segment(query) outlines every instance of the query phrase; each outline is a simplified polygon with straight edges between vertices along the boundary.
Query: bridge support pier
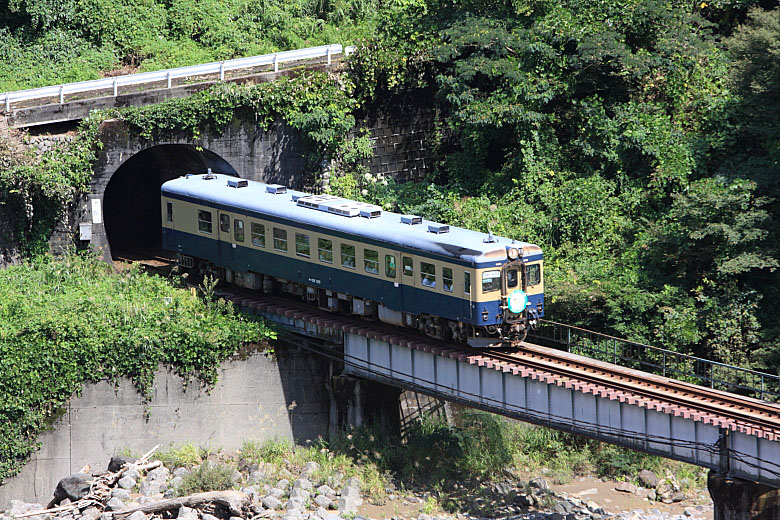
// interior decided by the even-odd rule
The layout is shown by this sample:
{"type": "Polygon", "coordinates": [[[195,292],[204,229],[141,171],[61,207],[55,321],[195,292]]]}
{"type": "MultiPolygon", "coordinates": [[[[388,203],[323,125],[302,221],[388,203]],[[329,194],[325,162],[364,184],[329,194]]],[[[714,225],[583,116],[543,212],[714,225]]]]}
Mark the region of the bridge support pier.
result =
{"type": "Polygon", "coordinates": [[[710,470],[708,478],[708,488],[714,503],[714,520],[780,520],[780,490],[763,484],[735,478],[729,478],[722,474],[710,470]]]}
{"type": "Polygon", "coordinates": [[[400,389],[377,382],[345,375],[339,375],[331,377],[332,406],[336,407],[336,413],[331,413],[331,422],[335,421],[330,428],[331,433],[344,430],[349,428],[370,425],[386,431],[396,433],[400,432],[399,400],[401,393],[400,389]]]}

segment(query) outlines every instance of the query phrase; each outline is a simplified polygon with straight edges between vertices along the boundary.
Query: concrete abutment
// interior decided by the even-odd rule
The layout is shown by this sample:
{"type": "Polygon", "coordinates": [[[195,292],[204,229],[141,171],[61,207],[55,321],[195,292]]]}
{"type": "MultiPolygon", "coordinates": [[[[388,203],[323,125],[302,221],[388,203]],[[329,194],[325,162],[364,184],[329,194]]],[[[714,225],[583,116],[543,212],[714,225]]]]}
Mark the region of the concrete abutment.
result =
{"type": "Polygon", "coordinates": [[[780,490],[763,484],[734,478],[730,478],[725,475],[710,471],[708,478],[708,489],[714,503],[714,520],[780,520],[780,490]]]}

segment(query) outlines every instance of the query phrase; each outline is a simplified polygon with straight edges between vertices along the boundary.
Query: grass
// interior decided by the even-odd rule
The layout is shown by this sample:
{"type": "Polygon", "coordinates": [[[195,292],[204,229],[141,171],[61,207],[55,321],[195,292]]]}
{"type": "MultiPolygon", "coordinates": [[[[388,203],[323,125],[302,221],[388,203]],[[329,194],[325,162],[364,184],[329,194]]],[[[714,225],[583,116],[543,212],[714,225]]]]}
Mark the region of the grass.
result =
{"type": "Polygon", "coordinates": [[[178,496],[185,496],[196,493],[210,491],[218,491],[230,489],[233,487],[232,475],[236,468],[226,464],[205,461],[187,475],[183,477],[182,482],[175,491],[178,496]]]}

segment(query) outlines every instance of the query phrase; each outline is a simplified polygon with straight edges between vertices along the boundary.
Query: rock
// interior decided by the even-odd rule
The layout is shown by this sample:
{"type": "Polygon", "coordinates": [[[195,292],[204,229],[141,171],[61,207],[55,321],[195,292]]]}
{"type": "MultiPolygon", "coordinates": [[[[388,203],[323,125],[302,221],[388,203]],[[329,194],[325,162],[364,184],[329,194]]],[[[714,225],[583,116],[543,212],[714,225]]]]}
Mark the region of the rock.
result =
{"type": "Polygon", "coordinates": [[[175,489],[179,487],[182,483],[184,479],[182,478],[184,477],[177,476],[170,480],[167,484],[167,489],[175,489]]]}
{"type": "Polygon", "coordinates": [[[496,484],[495,488],[497,493],[501,495],[509,495],[510,493],[515,491],[515,489],[508,481],[503,481],[496,484]]]}
{"type": "Polygon", "coordinates": [[[163,482],[168,479],[170,475],[170,471],[164,466],[160,466],[148,472],[146,479],[147,480],[159,481],[163,482]]]}
{"type": "Polygon", "coordinates": [[[686,495],[681,492],[677,492],[672,494],[671,499],[673,503],[676,503],[684,501],[686,499],[686,495]]]}
{"type": "Polygon", "coordinates": [[[147,520],[147,516],[142,512],[141,511],[137,511],[128,516],[126,520],[147,520]]]}
{"type": "Polygon", "coordinates": [[[182,478],[190,474],[191,472],[190,470],[184,467],[177,467],[173,472],[173,478],[180,477],[182,478]]]}
{"type": "Polygon", "coordinates": [[[570,513],[574,510],[574,506],[566,500],[557,501],[553,507],[554,512],[562,514],[566,514],[570,513]]]}
{"type": "Polygon", "coordinates": [[[684,508],[684,514],[689,517],[692,517],[699,513],[698,512],[695,507],[688,507],[684,508]]]}
{"type": "Polygon", "coordinates": [[[137,484],[136,480],[128,476],[123,476],[118,482],[119,487],[123,489],[127,490],[135,488],[136,484],[137,484]]]}
{"type": "Polygon", "coordinates": [[[139,493],[144,496],[148,497],[160,493],[161,489],[161,482],[154,480],[150,480],[148,479],[141,482],[139,489],[139,493]]]}
{"type": "Polygon", "coordinates": [[[82,512],[82,520],[97,520],[101,513],[97,508],[93,506],[94,507],[89,507],[82,512]]]}
{"type": "Polygon", "coordinates": [[[228,519],[231,520],[243,520],[242,517],[232,516],[228,519]]]}
{"type": "Polygon", "coordinates": [[[334,504],[333,500],[324,495],[317,495],[314,499],[314,503],[320,507],[327,510],[333,508],[334,504]]]}
{"type": "MultiPolygon", "coordinates": [[[[352,489],[357,490],[358,494],[362,488],[362,483],[359,479],[355,477],[350,477],[347,481],[344,487],[352,489]]],[[[342,493],[343,495],[343,490],[342,493]]]]}
{"type": "Polygon", "coordinates": [[[115,498],[117,498],[121,500],[128,500],[131,498],[130,493],[128,490],[121,488],[116,488],[111,491],[111,496],[115,498]]]}
{"type": "Polygon", "coordinates": [[[659,482],[659,478],[652,471],[646,470],[641,470],[637,476],[639,483],[645,488],[654,489],[658,486],[659,482]]]}
{"type": "Polygon", "coordinates": [[[272,488],[268,494],[276,498],[282,498],[285,494],[284,490],[283,490],[279,488],[272,488]]]}
{"type": "Polygon", "coordinates": [[[317,462],[311,461],[306,463],[303,469],[303,474],[307,475],[307,476],[312,474],[320,468],[320,466],[317,462]]]}
{"type": "Polygon", "coordinates": [[[261,502],[264,508],[273,510],[277,510],[281,508],[282,504],[280,500],[276,496],[270,495],[263,498],[261,502]]]}
{"type": "Polygon", "coordinates": [[[290,511],[285,514],[282,516],[282,520],[303,520],[303,516],[302,516],[301,512],[296,510],[297,511],[290,511]]]}
{"type": "Polygon", "coordinates": [[[135,462],[137,459],[129,457],[123,456],[113,456],[110,461],[108,465],[108,471],[114,473],[118,471],[126,464],[135,462]]]}
{"type": "Polygon", "coordinates": [[[134,468],[131,468],[125,472],[123,476],[125,477],[129,477],[137,481],[140,477],[141,476],[138,470],[134,468]]]}
{"type": "Polygon", "coordinates": [[[581,497],[590,495],[594,495],[598,494],[598,489],[596,488],[588,488],[590,489],[583,490],[574,494],[574,496],[581,497]]]}
{"type": "Polygon", "coordinates": [[[233,470],[231,474],[231,482],[234,484],[243,481],[243,476],[241,472],[237,470],[233,470]]]}
{"type": "Polygon", "coordinates": [[[430,515],[423,513],[418,516],[417,520],[432,520],[430,515]]]}
{"type": "Polygon", "coordinates": [[[259,492],[257,486],[252,486],[248,487],[244,487],[239,490],[249,496],[251,502],[256,502],[259,498],[259,492]]]}
{"type": "Polygon", "coordinates": [[[294,488],[289,494],[290,498],[296,498],[302,500],[304,503],[310,499],[310,493],[304,489],[298,488],[294,488]]]}
{"type": "Polygon", "coordinates": [[[113,520],[113,513],[109,512],[104,512],[100,515],[99,520],[113,520]]]}
{"type": "Polygon", "coordinates": [[[109,510],[114,511],[120,511],[125,509],[125,505],[123,501],[115,496],[108,500],[107,506],[109,510]]]}
{"type": "Polygon", "coordinates": [[[197,513],[193,512],[191,512],[177,518],[180,520],[199,520],[198,517],[197,513]]]}
{"type": "Polygon", "coordinates": [[[543,494],[549,492],[550,488],[548,482],[544,479],[540,477],[536,477],[529,480],[528,486],[533,489],[535,494],[543,494]]]}
{"type": "Polygon", "coordinates": [[[284,505],[284,509],[288,511],[295,509],[299,510],[305,507],[304,501],[299,498],[292,498],[284,505]]]}
{"type": "Polygon", "coordinates": [[[340,515],[351,514],[357,514],[357,509],[362,503],[362,499],[358,496],[346,495],[346,496],[342,494],[341,498],[338,499],[337,505],[340,515]]]}
{"type": "Polygon", "coordinates": [[[154,498],[150,496],[143,496],[138,499],[139,503],[143,505],[144,504],[148,504],[156,502],[155,498],[154,498]]]}
{"type": "Polygon", "coordinates": [[[275,487],[279,489],[286,490],[289,484],[289,482],[287,479],[283,479],[278,481],[275,487]]]}
{"type": "Polygon", "coordinates": [[[251,472],[248,479],[248,483],[253,484],[257,483],[258,484],[264,481],[266,477],[265,473],[261,471],[257,470],[251,472]]]}
{"type": "Polygon", "coordinates": [[[326,485],[321,485],[323,486],[319,486],[316,490],[316,493],[322,495],[330,495],[335,494],[335,492],[330,486],[326,485]]]}
{"type": "Polygon", "coordinates": [[[89,493],[91,479],[90,476],[82,473],[77,473],[64,478],[59,481],[54,492],[54,498],[48,507],[59,504],[63,498],[68,498],[73,501],[79,500],[89,493]]]}
{"type": "Polygon", "coordinates": [[[189,514],[193,513],[194,509],[184,506],[180,506],[178,511],[177,518],[180,518],[188,514],[189,514]]]}
{"type": "Polygon", "coordinates": [[[605,512],[596,502],[592,501],[588,501],[585,505],[589,511],[596,514],[603,515],[605,514],[605,512]]]}
{"type": "Polygon", "coordinates": [[[296,480],[293,484],[293,489],[311,490],[313,486],[312,485],[311,481],[308,481],[310,480],[303,478],[301,478],[296,480]]]}
{"type": "Polygon", "coordinates": [[[207,513],[203,513],[202,516],[202,520],[220,520],[219,518],[213,515],[207,513]]]}
{"type": "Polygon", "coordinates": [[[636,492],[636,485],[626,482],[618,482],[614,489],[621,492],[633,494],[636,492]]]}

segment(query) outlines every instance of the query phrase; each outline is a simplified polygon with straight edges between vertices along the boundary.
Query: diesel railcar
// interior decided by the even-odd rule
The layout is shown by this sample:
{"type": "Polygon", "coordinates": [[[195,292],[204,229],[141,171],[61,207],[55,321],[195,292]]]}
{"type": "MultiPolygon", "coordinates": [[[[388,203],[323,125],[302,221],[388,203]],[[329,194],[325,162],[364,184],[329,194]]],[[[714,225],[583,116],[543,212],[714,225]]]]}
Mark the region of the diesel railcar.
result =
{"type": "Polygon", "coordinates": [[[219,174],[190,174],[164,183],[161,190],[163,248],[176,253],[182,267],[213,273],[233,284],[266,292],[283,292],[298,295],[328,310],[370,317],[397,326],[416,328],[433,337],[453,339],[476,346],[521,340],[544,314],[544,279],[542,250],[536,245],[428,221],[416,216],[386,212],[377,206],[327,195],[314,195],[219,174]]]}

